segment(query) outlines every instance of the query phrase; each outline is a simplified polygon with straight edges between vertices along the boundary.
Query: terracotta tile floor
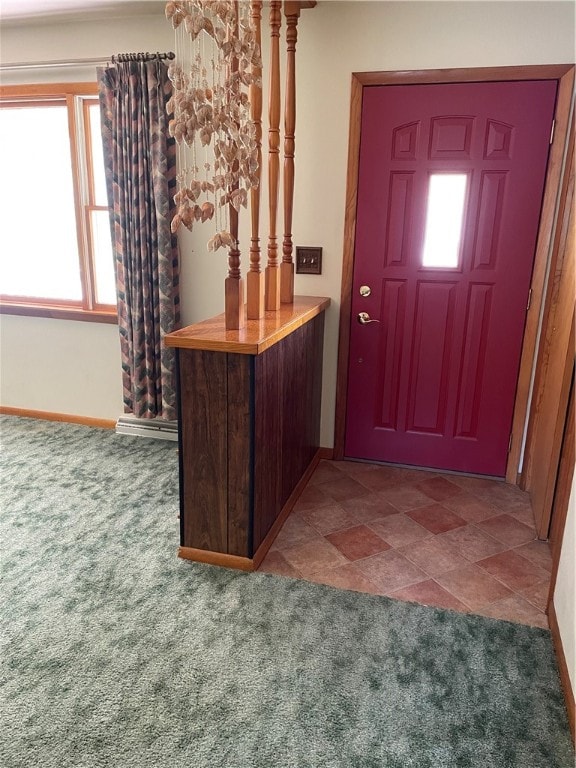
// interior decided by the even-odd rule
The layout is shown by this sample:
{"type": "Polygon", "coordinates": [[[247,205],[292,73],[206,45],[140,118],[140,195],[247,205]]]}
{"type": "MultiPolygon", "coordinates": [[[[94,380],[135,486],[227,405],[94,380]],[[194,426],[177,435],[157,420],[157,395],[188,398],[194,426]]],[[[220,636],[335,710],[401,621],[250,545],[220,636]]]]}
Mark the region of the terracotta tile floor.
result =
{"type": "Polygon", "coordinates": [[[498,481],[353,462],[321,461],[259,570],[345,588],[547,628],[545,609],[551,570],[551,556],[548,544],[537,540],[529,497],[517,488],[498,481]]]}

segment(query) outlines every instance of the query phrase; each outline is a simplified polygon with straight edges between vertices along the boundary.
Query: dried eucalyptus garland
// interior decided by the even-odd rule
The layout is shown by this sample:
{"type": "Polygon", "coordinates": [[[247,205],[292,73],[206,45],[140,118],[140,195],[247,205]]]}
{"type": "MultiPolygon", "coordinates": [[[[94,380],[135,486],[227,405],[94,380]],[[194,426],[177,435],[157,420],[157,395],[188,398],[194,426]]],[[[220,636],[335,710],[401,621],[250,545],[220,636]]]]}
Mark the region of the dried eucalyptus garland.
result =
{"type": "Polygon", "coordinates": [[[254,85],[261,88],[261,81],[254,76],[253,70],[261,67],[260,52],[250,18],[250,3],[243,1],[189,0],[185,2],[167,2],[166,15],[176,31],[176,60],[170,64],[169,75],[173,85],[173,94],[168,103],[169,129],[179,145],[180,171],[177,178],[178,190],[175,199],[177,210],[171,225],[173,233],[182,225],[191,231],[195,223],[215,219],[217,232],[208,243],[208,250],[214,251],[221,247],[237,248],[237,243],[228,229],[228,206],[232,205],[236,211],[247,206],[248,190],[258,186],[258,151],[255,125],[250,119],[249,86],[254,85]],[[188,54],[189,65],[181,64],[188,54]]]}

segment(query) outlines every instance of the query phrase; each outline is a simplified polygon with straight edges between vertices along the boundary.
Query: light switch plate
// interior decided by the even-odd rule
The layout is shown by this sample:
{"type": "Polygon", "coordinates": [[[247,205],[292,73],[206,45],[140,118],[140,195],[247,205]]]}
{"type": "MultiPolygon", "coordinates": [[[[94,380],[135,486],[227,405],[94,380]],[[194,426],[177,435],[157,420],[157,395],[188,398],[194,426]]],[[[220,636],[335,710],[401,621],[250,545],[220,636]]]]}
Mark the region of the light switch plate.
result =
{"type": "Polygon", "coordinates": [[[321,274],[322,268],[322,247],[310,247],[296,246],[296,272],[302,274],[321,274]]]}

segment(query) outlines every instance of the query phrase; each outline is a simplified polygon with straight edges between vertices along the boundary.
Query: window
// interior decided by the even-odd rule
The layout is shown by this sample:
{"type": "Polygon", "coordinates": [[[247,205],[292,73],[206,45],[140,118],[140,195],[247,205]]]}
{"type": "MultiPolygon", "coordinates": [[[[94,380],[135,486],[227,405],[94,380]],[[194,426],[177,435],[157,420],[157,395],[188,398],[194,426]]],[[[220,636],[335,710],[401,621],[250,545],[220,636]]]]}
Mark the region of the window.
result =
{"type": "Polygon", "coordinates": [[[96,83],[29,86],[5,86],[0,89],[0,207],[2,222],[0,229],[0,282],[2,312],[112,322],[116,320],[115,282],[100,128],[100,117],[96,83]]]}
{"type": "Polygon", "coordinates": [[[428,268],[442,268],[453,269],[459,267],[460,250],[467,182],[467,175],[459,173],[454,174],[442,173],[430,175],[429,183],[422,266],[428,268]]]}

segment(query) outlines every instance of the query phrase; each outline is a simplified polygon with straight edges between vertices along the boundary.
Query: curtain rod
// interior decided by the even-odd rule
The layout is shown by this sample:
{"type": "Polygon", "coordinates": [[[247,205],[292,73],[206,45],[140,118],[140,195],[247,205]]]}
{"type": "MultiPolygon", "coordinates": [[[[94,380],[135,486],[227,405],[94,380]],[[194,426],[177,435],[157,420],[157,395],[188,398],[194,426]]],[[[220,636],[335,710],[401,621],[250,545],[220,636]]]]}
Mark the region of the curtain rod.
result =
{"type": "Polygon", "coordinates": [[[173,60],[176,55],[172,52],[162,53],[158,52],[154,53],[144,52],[140,52],[136,53],[131,53],[117,54],[112,56],[112,63],[131,61],[148,61],[157,59],[160,60],[173,60]]]}
{"type": "Polygon", "coordinates": [[[173,60],[175,56],[174,52],[162,53],[148,53],[141,52],[135,53],[117,54],[113,56],[90,58],[82,58],[70,60],[44,61],[0,64],[0,71],[12,71],[32,69],[73,67],[93,65],[104,65],[111,62],[132,61],[141,61],[152,60],[157,58],[161,60],[168,59],[173,60]]]}

